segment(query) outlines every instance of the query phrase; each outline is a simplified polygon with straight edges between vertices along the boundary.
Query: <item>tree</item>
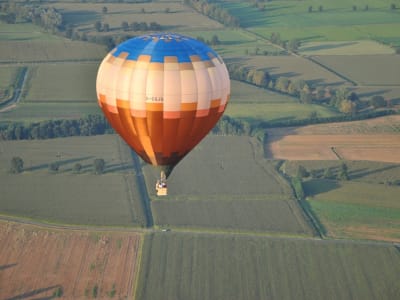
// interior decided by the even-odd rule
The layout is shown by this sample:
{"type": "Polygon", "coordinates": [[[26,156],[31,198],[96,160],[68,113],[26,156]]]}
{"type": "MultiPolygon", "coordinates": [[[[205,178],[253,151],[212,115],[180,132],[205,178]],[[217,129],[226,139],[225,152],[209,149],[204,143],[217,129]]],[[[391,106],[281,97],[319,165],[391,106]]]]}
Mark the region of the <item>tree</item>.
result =
{"type": "Polygon", "coordinates": [[[49,171],[54,172],[58,172],[59,170],[60,164],[57,162],[53,162],[49,164],[49,171]]]}
{"type": "Polygon", "coordinates": [[[313,10],[313,7],[311,6],[308,7],[308,11],[310,14],[313,10]]]}
{"type": "Polygon", "coordinates": [[[393,2],[390,6],[391,11],[392,10],[395,10],[396,8],[396,6],[393,2]]]}
{"type": "Polygon", "coordinates": [[[105,162],[104,159],[95,159],[94,162],[94,173],[99,175],[104,173],[105,166],[105,162]]]}
{"type": "Polygon", "coordinates": [[[328,167],[328,168],[325,169],[323,174],[323,178],[328,179],[333,179],[334,177],[334,175],[332,169],[328,167]]]}
{"type": "Polygon", "coordinates": [[[123,30],[124,31],[128,31],[129,30],[129,26],[128,22],[124,21],[122,23],[121,21],[121,26],[123,30]]]}
{"type": "Polygon", "coordinates": [[[300,165],[299,165],[297,169],[297,173],[296,176],[301,179],[302,178],[308,177],[310,174],[306,169],[304,166],[300,165]]]}
{"type": "Polygon", "coordinates": [[[166,8],[165,9],[165,13],[170,13],[170,8],[168,7],[166,8]]]}
{"type": "Polygon", "coordinates": [[[96,21],[94,25],[96,31],[99,32],[101,31],[102,25],[100,21],[96,21]]]}
{"type": "Polygon", "coordinates": [[[323,10],[323,6],[321,4],[319,7],[319,12],[322,12],[323,10]]]}
{"type": "Polygon", "coordinates": [[[24,161],[19,157],[13,157],[11,160],[11,165],[10,172],[14,174],[21,173],[23,170],[24,161]]]}
{"type": "Polygon", "coordinates": [[[103,31],[105,32],[109,32],[110,28],[109,24],[108,23],[104,23],[103,26],[103,31]]]}
{"type": "Polygon", "coordinates": [[[217,35],[213,35],[211,41],[211,45],[215,46],[220,44],[220,41],[217,35]]]}
{"type": "Polygon", "coordinates": [[[342,162],[340,171],[338,175],[338,179],[343,180],[349,180],[348,169],[347,165],[344,162],[343,164],[342,162]]]}
{"type": "Polygon", "coordinates": [[[386,106],[386,102],[383,96],[377,95],[376,95],[372,97],[370,101],[370,105],[374,107],[375,109],[377,108],[381,108],[386,106]]]}
{"type": "Polygon", "coordinates": [[[356,11],[357,10],[357,6],[355,5],[353,5],[352,8],[353,11],[356,11]]]}
{"type": "Polygon", "coordinates": [[[105,6],[103,6],[102,11],[103,14],[107,14],[108,10],[109,9],[105,6]]]}
{"type": "Polygon", "coordinates": [[[77,174],[80,173],[81,169],[82,169],[82,165],[79,163],[75,163],[77,164],[74,164],[73,168],[73,172],[77,174]]]}

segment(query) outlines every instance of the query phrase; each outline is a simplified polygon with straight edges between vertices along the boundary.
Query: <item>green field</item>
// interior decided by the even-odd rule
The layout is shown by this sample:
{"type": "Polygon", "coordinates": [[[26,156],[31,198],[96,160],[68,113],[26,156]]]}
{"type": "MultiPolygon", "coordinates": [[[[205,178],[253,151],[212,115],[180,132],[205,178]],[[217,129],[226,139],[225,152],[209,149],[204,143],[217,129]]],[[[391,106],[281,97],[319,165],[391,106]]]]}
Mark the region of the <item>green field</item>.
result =
{"type": "Polygon", "coordinates": [[[388,46],[378,42],[370,40],[363,40],[361,41],[356,41],[334,42],[309,42],[303,43],[299,49],[299,53],[303,55],[369,55],[373,54],[378,55],[383,55],[394,54],[395,50],[388,46]]]}
{"type": "Polygon", "coordinates": [[[339,115],[339,113],[330,108],[314,104],[288,103],[279,104],[275,103],[267,104],[258,104],[230,103],[226,111],[226,115],[235,118],[245,119],[251,121],[267,121],[271,123],[288,121],[293,120],[297,120],[308,119],[312,113],[316,112],[318,117],[330,117],[339,115]]]}
{"type": "Polygon", "coordinates": [[[358,182],[337,182],[329,180],[318,179],[304,182],[304,190],[307,197],[307,201],[324,226],[327,231],[328,236],[343,238],[364,238],[393,241],[400,241],[400,203],[397,196],[400,191],[400,187],[358,182]]]}
{"type": "Polygon", "coordinates": [[[89,102],[96,103],[97,100],[95,82],[99,63],[66,63],[64,64],[43,64],[30,68],[30,74],[31,78],[28,85],[24,102],[64,102],[68,103],[75,102],[89,102]]]}
{"type": "Polygon", "coordinates": [[[280,33],[282,38],[287,40],[295,38],[302,40],[325,41],[342,41],[368,39],[393,38],[398,38],[398,33],[400,28],[399,15],[398,10],[390,10],[390,4],[394,2],[399,7],[400,1],[369,1],[369,4],[362,0],[350,2],[344,0],[336,1],[322,0],[318,1],[308,0],[306,1],[273,1],[265,3],[265,10],[261,11],[254,7],[248,2],[243,2],[235,1],[222,3],[230,13],[239,18],[241,25],[249,30],[267,38],[269,38],[272,32],[276,32],[280,33]],[[308,9],[309,5],[313,7],[313,12],[309,14],[308,9]],[[323,11],[319,13],[319,6],[322,6],[323,11]],[[353,12],[353,4],[358,8],[353,12]],[[365,5],[368,5],[368,11],[365,11],[365,5]]]}
{"type": "Polygon", "coordinates": [[[296,120],[307,119],[312,112],[316,112],[319,117],[328,117],[338,115],[338,112],[330,108],[319,105],[311,104],[301,104],[293,97],[281,94],[257,87],[252,85],[237,81],[231,81],[231,99],[226,110],[225,114],[231,117],[243,119],[251,121],[267,121],[272,123],[277,122],[281,122],[287,120],[296,120]]]}
{"type": "Polygon", "coordinates": [[[47,120],[62,119],[78,119],[90,114],[101,114],[101,110],[94,99],[93,103],[84,102],[84,103],[45,103],[20,103],[16,109],[8,110],[10,111],[1,112],[0,116],[2,121],[32,122],[47,120]]]}
{"type": "Polygon", "coordinates": [[[350,56],[346,55],[342,56],[332,55],[326,55],[315,58],[317,61],[331,69],[335,70],[336,72],[345,76],[361,85],[383,86],[400,86],[400,55],[354,55],[350,56]]]}
{"type": "Polygon", "coordinates": [[[0,206],[0,214],[14,215],[54,222],[74,224],[135,226],[142,226],[146,224],[141,200],[135,185],[135,175],[129,149],[113,134],[93,137],[76,137],[47,140],[23,141],[0,141],[0,180],[2,187],[0,206]],[[9,174],[10,162],[13,156],[20,156],[24,161],[24,171],[20,174],[9,174]],[[101,175],[93,175],[93,162],[94,158],[104,158],[106,165],[105,173],[101,175]],[[48,170],[51,162],[59,162],[60,169],[55,175],[48,170]],[[76,163],[80,163],[83,167],[79,174],[73,173],[73,168],[76,163]]]}
{"type": "Polygon", "coordinates": [[[146,300],[151,299],[216,299],[220,300],[229,299],[380,299],[397,299],[400,295],[400,289],[398,283],[398,272],[400,268],[400,258],[398,250],[394,246],[386,245],[346,242],[276,239],[251,236],[199,234],[193,233],[189,234],[169,232],[145,235],[139,283],[136,294],[136,299],[146,300]]]}
{"type": "Polygon", "coordinates": [[[294,200],[290,188],[287,183],[275,170],[272,164],[262,158],[262,147],[256,140],[247,137],[229,136],[209,136],[198,145],[184,160],[177,165],[168,180],[168,196],[164,198],[156,197],[154,187],[157,175],[154,170],[146,166],[144,171],[149,193],[152,199],[151,205],[155,224],[162,227],[193,228],[207,228],[213,230],[278,232],[299,235],[311,235],[312,231],[305,220],[302,212],[294,200]]]}

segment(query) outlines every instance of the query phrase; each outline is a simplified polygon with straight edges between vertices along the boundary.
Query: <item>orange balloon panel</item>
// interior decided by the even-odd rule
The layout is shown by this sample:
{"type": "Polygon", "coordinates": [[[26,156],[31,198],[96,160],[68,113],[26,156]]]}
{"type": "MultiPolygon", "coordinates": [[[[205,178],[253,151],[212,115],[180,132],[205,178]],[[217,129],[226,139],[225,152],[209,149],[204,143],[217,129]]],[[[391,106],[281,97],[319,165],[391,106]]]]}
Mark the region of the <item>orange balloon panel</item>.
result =
{"type": "Polygon", "coordinates": [[[185,36],[174,34],[153,34],[134,38],[123,43],[118,46],[106,56],[99,67],[96,86],[99,105],[112,126],[133,149],[146,161],[154,165],[167,165],[174,166],[213,128],[223,113],[229,100],[230,84],[228,72],[221,58],[210,48],[201,42],[185,36]]]}

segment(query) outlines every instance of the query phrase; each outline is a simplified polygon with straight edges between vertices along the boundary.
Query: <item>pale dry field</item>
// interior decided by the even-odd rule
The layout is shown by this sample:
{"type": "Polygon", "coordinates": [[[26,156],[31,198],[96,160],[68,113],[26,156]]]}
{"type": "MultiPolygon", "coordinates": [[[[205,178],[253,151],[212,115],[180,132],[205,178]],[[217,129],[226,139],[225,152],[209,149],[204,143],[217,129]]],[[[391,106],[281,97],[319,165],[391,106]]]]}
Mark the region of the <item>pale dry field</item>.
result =
{"type": "Polygon", "coordinates": [[[365,160],[400,163],[400,116],[390,116],[388,117],[365,121],[337,123],[317,125],[311,125],[302,127],[282,128],[272,129],[268,130],[268,138],[266,146],[267,158],[294,160],[335,160],[339,159],[354,160],[365,160]]]}
{"type": "Polygon", "coordinates": [[[106,233],[98,232],[63,230],[51,230],[30,225],[24,225],[8,222],[0,222],[0,299],[51,299],[58,289],[62,290],[62,299],[79,299],[94,298],[94,291],[97,285],[97,299],[111,298],[112,293],[116,299],[132,299],[137,275],[138,261],[141,245],[141,235],[136,233],[106,233]]]}

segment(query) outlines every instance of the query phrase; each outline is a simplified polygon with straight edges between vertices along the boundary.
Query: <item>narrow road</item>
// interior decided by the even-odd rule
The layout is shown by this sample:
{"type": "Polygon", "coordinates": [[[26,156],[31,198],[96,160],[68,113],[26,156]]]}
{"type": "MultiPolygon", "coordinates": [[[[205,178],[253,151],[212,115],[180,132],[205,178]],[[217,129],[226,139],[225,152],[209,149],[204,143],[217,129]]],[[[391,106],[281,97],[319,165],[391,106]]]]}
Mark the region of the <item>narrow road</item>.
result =
{"type": "Polygon", "coordinates": [[[146,220],[146,226],[151,228],[154,224],[153,218],[150,205],[150,199],[148,194],[147,189],[142,170],[140,160],[137,154],[132,150],[131,149],[132,160],[133,158],[136,176],[135,177],[137,181],[137,185],[139,189],[139,193],[145,210],[146,220]]]}
{"type": "Polygon", "coordinates": [[[25,85],[28,73],[28,69],[27,67],[23,67],[17,83],[16,86],[13,97],[10,99],[0,104],[0,113],[3,112],[7,111],[15,107],[18,102],[19,102],[21,97],[21,93],[25,85]]]}

